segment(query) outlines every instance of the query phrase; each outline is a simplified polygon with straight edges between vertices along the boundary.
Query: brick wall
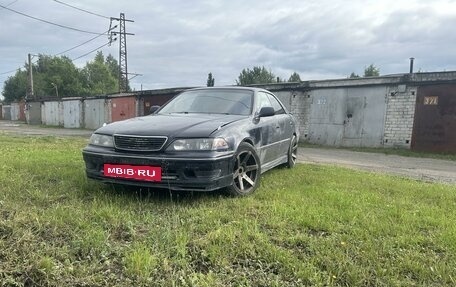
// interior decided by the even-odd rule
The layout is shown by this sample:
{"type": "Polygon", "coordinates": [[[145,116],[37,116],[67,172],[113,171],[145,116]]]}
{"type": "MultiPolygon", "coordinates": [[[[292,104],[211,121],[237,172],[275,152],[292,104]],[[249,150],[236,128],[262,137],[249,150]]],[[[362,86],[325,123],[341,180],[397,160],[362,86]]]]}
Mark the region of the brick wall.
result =
{"type": "Polygon", "coordinates": [[[385,118],[384,137],[384,147],[391,147],[410,148],[412,135],[416,100],[417,87],[393,86],[388,88],[387,101],[387,106],[385,118]]]}
{"type": "Polygon", "coordinates": [[[295,116],[299,123],[300,141],[305,141],[309,131],[309,120],[311,112],[310,112],[312,100],[308,92],[301,92],[295,91],[291,93],[291,99],[290,112],[295,116]]]}

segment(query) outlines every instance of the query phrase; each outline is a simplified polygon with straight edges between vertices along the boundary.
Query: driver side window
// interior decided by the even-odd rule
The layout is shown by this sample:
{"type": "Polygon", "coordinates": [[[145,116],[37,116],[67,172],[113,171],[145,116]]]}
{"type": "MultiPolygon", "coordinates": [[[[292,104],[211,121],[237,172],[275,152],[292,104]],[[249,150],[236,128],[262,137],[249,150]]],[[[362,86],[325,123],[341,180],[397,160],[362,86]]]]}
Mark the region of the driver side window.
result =
{"type": "Polygon", "coordinates": [[[256,105],[256,111],[259,112],[261,108],[267,106],[271,107],[272,106],[267,94],[263,92],[258,92],[258,95],[256,105]]]}
{"type": "Polygon", "coordinates": [[[269,99],[276,115],[280,114],[284,114],[285,112],[284,108],[282,106],[276,98],[270,94],[268,94],[269,99]]]}

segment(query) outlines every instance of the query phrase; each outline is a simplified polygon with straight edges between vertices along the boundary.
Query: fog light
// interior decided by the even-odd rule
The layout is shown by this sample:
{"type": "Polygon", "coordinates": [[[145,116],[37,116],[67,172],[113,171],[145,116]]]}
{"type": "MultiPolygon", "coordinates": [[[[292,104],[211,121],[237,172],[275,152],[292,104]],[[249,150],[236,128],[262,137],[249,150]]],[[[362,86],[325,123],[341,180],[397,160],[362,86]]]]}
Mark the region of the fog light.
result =
{"type": "Polygon", "coordinates": [[[96,163],[95,163],[91,161],[86,161],[86,169],[93,170],[95,170],[97,167],[96,163]]]}
{"type": "Polygon", "coordinates": [[[194,170],[194,173],[197,178],[214,178],[219,177],[221,173],[221,169],[215,169],[211,170],[194,170]]]}

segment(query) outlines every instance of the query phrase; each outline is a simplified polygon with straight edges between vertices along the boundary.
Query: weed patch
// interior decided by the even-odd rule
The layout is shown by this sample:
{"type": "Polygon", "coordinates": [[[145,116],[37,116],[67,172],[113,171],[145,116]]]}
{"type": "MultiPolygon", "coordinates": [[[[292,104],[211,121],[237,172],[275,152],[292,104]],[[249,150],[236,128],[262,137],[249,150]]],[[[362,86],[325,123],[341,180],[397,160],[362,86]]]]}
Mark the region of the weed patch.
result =
{"type": "Polygon", "coordinates": [[[144,189],[128,189],[86,180],[81,151],[87,140],[77,138],[27,137],[0,135],[0,286],[456,286],[456,186],[421,182],[409,179],[326,166],[298,164],[294,169],[275,169],[265,173],[258,192],[247,198],[230,198],[221,192],[205,193],[189,193],[144,189]]]}

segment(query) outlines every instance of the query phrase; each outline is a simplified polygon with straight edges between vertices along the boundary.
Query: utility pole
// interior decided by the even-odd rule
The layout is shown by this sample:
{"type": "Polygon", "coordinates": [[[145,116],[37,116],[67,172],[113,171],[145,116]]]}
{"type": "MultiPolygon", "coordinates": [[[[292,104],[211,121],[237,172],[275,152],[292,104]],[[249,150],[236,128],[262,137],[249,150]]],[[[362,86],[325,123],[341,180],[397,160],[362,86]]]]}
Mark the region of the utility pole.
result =
{"type": "Polygon", "coordinates": [[[56,97],[59,98],[58,91],[58,86],[54,83],[52,81],[51,85],[55,88],[56,93],[56,97]]]}
{"type": "Polygon", "coordinates": [[[30,97],[34,97],[34,93],[33,78],[33,74],[32,61],[32,56],[29,52],[28,57],[28,59],[29,75],[28,74],[29,80],[29,84],[28,93],[26,93],[26,99],[28,99],[30,97]]]}
{"type": "Polygon", "coordinates": [[[134,35],[134,34],[126,32],[125,22],[134,22],[133,20],[125,19],[124,13],[120,13],[120,17],[118,18],[111,17],[111,21],[114,20],[119,21],[119,32],[111,32],[111,34],[115,36],[115,35],[119,34],[120,41],[119,42],[119,81],[118,79],[119,85],[119,93],[127,91],[128,87],[128,74],[127,55],[127,51],[126,36],[129,35],[134,35]]]}

